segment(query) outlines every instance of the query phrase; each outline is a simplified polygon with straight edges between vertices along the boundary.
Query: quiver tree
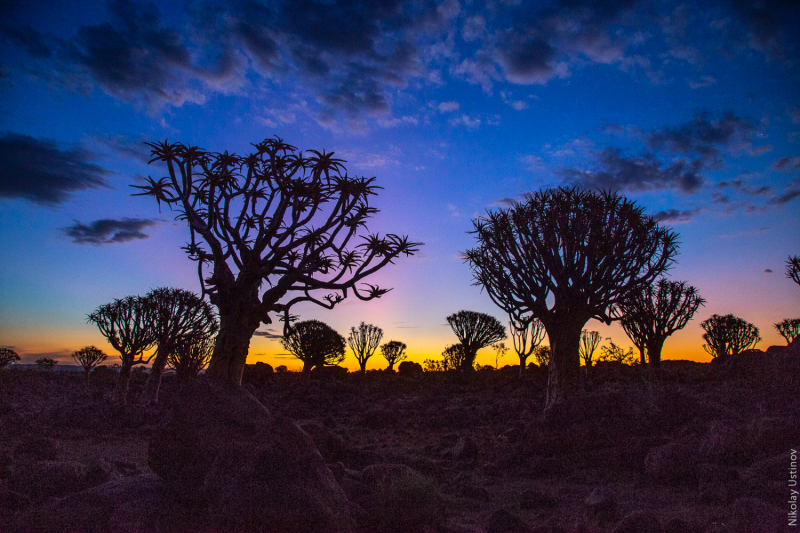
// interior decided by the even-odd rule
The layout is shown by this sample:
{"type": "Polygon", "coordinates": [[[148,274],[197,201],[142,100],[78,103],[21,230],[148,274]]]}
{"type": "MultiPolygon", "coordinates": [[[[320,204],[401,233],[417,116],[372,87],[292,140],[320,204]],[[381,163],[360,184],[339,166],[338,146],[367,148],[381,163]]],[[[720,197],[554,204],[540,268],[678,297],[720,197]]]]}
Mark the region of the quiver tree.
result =
{"type": "Polygon", "coordinates": [[[722,316],[714,314],[708,319],[702,322],[701,326],[705,331],[703,338],[706,343],[703,347],[713,358],[722,361],[726,360],[735,361],[736,355],[755,346],[761,339],[758,328],[745,320],[730,314],[722,316]]]}
{"type": "Polygon", "coordinates": [[[208,363],[211,357],[213,350],[215,338],[201,335],[195,338],[189,337],[185,338],[173,345],[167,356],[167,366],[175,371],[178,379],[184,383],[188,383],[194,380],[199,373],[208,363]]]}
{"type": "Polygon", "coordinates": [[[787,267],[786,272],[787,277],[793,280],[795,283],[800,284],[800,256],[790,256],[786,262],[787,267]]]}
{"type": "Polygon", "coordinates": [[[591,368],[594,360],[594,354],[600,342],[601,338],[599,332],[584,330],[581,333],[579,351],[580,358],[581,358],[587,371],[591,368]]]}
{"type": "Polygon", "coordinates": [[[162,287],[150,291],[145,297],[150,310],[148,316],[150,321],[149,326],[155,339],[156,350],[149,376],[141,396],[142,401],[156,403],[158,400],[158,394],[162,375],[170,353],[179,346],[185,346],[187,342],[193,342],[212,337],[216,334],[218,326],[212,306],[192,292],[183,289],[162,287]]]}
{"type": "Polygon", "coordinates": [[[796,319],[786,319],[780,323],[774,325],[775,327],[780,334],[784,337],[788,344],[791,344],[794,339],[800,336],[800,318],[796,319]]]}
{"type": "Polygon", "coordinates": [[[608,338],[609,344],[601,347],[598,361],[607,362],[616,362],[625,365],[632,366],[636,364],[636,358],[633,348],[629,348],[627,351],[622,347],[615,344],[610,337],[608,338]]]}
{"type": "Polygon", "coordinates": [[[392,340],[380,346],[381,353],[388,363],[389,365],[387,370],[392,373],[394,365],[406,359],[407,356],[406,351],[407,347],[406,344],[399,341],[392,340]]]}
{"type": "Polygon", "coordinates": [[[609,310],[630,292],[650,283],[671,265],[677,250],[677,235],[643,213],[643,209],[624,197],[610,192],[594,192],[564,187],[536,192],[510,208],[487,212],[486,216],[473,220],[474,233],[479,245],[463,254],[471,266],[476,284],[482,286],[499,307],[516,318],[530,313],[544,324],[552,350],[546,407],[580,390],[580,363],[579,348],[582,329],[588,320],[596,319],[609,324],[612,320],[609,310]]]}
{"type": "Polygon", "coordinates": [[[546,333],[543,324],[531,315],[521,317],[519,320],[510,315],[509,328],[512,338],[514,349],[519,358],[519,376],[523,377],[526,371],[527,359],[542,342],[546,333]]]}
{"type": "Polygon", "coordinates": [[[361,322],[358,328],[352,327],[348,337],[347,342],[354,354],[359,364],[361,373],[365,374],[367,360],[373,355],[378,348],[383,335],[382,329],[373,325],[361,322]]]}
{"type": "Polygon", "coordinates": [[[493,316],[483,313],[462,310],[445,318],[458,339],[464,351],[464,356],[461,365],[455,368],[464,371],[473,371],[476,356],[479,349],[489,346],[507,338],[504,326],[493,316]]]}
{"type": "MultiPolygon", "coordinates": [[[[148,195],[176,209],[189,228],[190,240],[185,249],[190,259],[198,262],[198,274],[203,292],[218,309],[220,327],[207,375],[213,379],[240,384],[251,338],[261,323],[273,323],[268,313],[282,313],[287,317],[292,306],[305,300],[329,309],[345,299],[350,291],[360,300],[370,300],[385,294],[389,290],[361,282],[402,255],[413,255],[418,244],[393,234],[382,237],[366,232],[366,221],[378,211],[368,203],[378,189],[373,179],[349,177],[340,161],[333,154],[311,150],[306,155],[275,137],[254,145],[256,151],[246,156],[224,153],[212,153],[178,143],[147,143],[152,149],[153,161],[164,161],[168,175],[158,180],[149,178],[140,195],[148,195]],[[323,296],[312,295],[316,291],[326,291],[323,296]]],[[[290,325],[286,319],[284,333],[290,325]]]]}
{"type": "Polygon", "coordinates": [[[614,315],[619,318],[623,329],[639,350],[642,365],[646,363],[645,354],[646,349],[650,367],[659,369],[663,345],[667,337],[685,327],[700,306],[706,303],[693,286],[688,286],[686,282],[671,281],[661,278],[656,283],[643,286],[638,291],[633,291],[613,308],[614,315]]]}
{"type": "Polygon", "coordinates": [[[344,337],[325,323],[315,320],[309,320],[294,323],[286,329],[286,332],[280,342],[287,351],[304,363],[302,372],[307,375],[314,367],[335,366],[344,360],[345,356],[346,343],[344,337]]]}
{"type": "Polygon", "coordinates": [[[154,353],[146,357],[144,352],[153,346],[156,341],[152,328],[151,309],[147,299],[137,296],[130,296],[120,299],[116,299],[111,303],[99,306],[95,311],[88,316],[88,321],[96,324],[102,334],[108,341],[114,349],[120,352],[121,366],[114,392],[114,398],[117,403],[125,404],[132,367],[139,364],[147,364],[152,360],[154,353]]]}
{"type": "Polygon", "coordinates": [[[44,357],[45,358],[40,358],[35,361],[35,365],[39,371],[52,371],[58,363],[55,359],[44,357]]]}
{"type": "Polygon", "coordinates": [[[76,363],[83,368],[87,385],[88,384],[91,371],[106,359],[107,355],[100,349],[94,346],[88,346],[74,352],[73,352],[72,356],[76,363]]]}
{"type": "Polygon", "coordinates": [[[468,361],[467,355],[467,351],[462,344],[454,344],[446,347],[442,353],[443,358],[442,365],[442,369],[446,371],[449,370],[462,370],[468,361]]]}
{"type": "Polygon", "coordinates": [[[13,349],[2,347],[0,350],[0,370],[4,367],[9,364],[15,363],[15,362],[20,360],[19,356],[13,349]]]}

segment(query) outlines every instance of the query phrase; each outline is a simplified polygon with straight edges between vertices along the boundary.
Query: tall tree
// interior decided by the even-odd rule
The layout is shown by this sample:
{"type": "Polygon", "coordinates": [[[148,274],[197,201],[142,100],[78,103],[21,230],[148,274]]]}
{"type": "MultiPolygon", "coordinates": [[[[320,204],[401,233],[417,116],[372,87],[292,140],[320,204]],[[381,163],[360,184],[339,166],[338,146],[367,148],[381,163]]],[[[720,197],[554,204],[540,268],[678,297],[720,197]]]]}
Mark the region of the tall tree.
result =
{"type": "Polygon", "coordinates": [[[331,366],[337,365],[345,359],[346,340],[341,335],[328,325],[320,321],[314,320],[295,322],[287,330],[280,342],[285,349],[304,363],[302,372],[307,375],[314,367],[331,366]]]}
{"type": "Polygon", "coordinates": [[[407,347],[406,344],[399,341],[392,340],[384,344],[380,347],[382,355],[387,361],[389,365],[387,369],[389,372],[393,371],[394,365],[406,359],[407,356],[406,351],[407,347]]]}
{"type": "Polygon", "coordinates": [[[200,342],[203,337],[210,338],[216,334],[218,326],[212,306],[191,291],[175,288],[161,287],[150,291],[145,297],[151,311],[149,315],[150,327],[155,338],[156,350],[148,379],[140,398],[146,402],[157,403],[161,379],[169,354],[180,345],[185,345],[187,341],[200,342]]]}
{"type": "Polygon", "coordinates": [[[594,359],[594,354],[601,340],[600,332],[594,331],[583,330],[581,334],[579,350],[580,359],[582,359],[587,373],[592,366],[594,359]]]}
{"type": "Polygon", "coordinates": [[[513,315],[510,315],[509,328],[512,338],[515,351],[519,358],[519,374],[520,378],[524,377],[527,367],[527,359],[542,342],[546,333],[543,324],[537,319],[531,315],[524,316],[519,319],[515,319],[513,315]]]}
{"type": "Polygon", "coordinates": [[[789,256],[786,262],[787,267],[786,272],[787,277],[793,280],[795,283],[800,284],[800,256],[789,256]]]}
{"type": "Polygon", "coordinates": [[[352,327],[349,335],[347,341],[357,360],[362,374],[366,373],[366,365],[367,361],[375,352],[378,349],[380,341],[383,335],[382,329],[373,325],[361,322],[358,328],[352,327]]]}
{"type": "Polygon", "coordinates": [[[462,310],[447,317],[446,319],[459,341],[464,350],[464,357],[458,370],[467,371],[474,370],[475,359],[478,350],[507,338],[504,326],[494,317],[484,313],[462,310]]]}
{"type": "Polygon", "coordinates": [[[664,341],[676,331],[684,328],[700,306],[704,305],[705,301],[699,294],[696,288],[684,282],[672,281],[662,278],[654,284],[645,285],[637,291],[633,291],[613,308],[613,313],[618,317],[623,328],[640,352],[641,363],[646,364],[645,353],[646,349],[650,367],[659,369],[664,341]]]}
{"type": "Polygon", "coordinates": [[[120,352],[121,366],[119,375],[114,392],[114,398],[117,403],[125,405],[132,366],[139,364],[148,364],[155,354],[145,357],[144,352],[153,346],[157,340],[152,329],[151,309],[147,300],[138,296],[129,296],[121,299],[116,299],[111,303],[99,306],[95,311],[88,316],[88,321],[96,324],[100,331],[116,351],[120,352]]]}
{"type": "Polygon", "coordinates": [[[497,305],[517,318],[529,313],[543,322],[552,350],[546,405],[547,409],[563,398],[581,391],[579,347],[582,328],[592,318],[608,323],[613,320],[608,310],[629,293],[654,280],[672,264],[677,250],[677,235],[644,214],[643,209],[624,197],[610,192],[599,193],[564,187],[540,191],[507,209],[488,212],[486,216],[473,220],[474,232],[479,245],[464,254],[472,269],[476,285],[482,286],[497,305]]]}
{"type": "MultiPolygon", "coordinates": [[[[275,137],[254,145],[256,151],[246,156],[226,153],[211,153],[184,144],[150,143],[153,159],[166,163],[168,176],[138,187],[147,195],[176,208],[190,229],[190,241],[185,248],[191,260],[197,261],[202,291],[219,310],[220,328],[207,374],[212,379],[240,384],[251,338],[261,323],[273,323],[268,313],[282,313],[287,318],[291,307],[300,302],[309,301],[329,309],[344,300],[350,291],[360,300],[370,300],[385,294],[389,290],[361,282],[402,255],[413,255],[418,244],[393,234],[382,236],[366,233],[366,221],[378,211],[368,203],[379,188],[374,184],[375,178],[357,178],[348,176],[340,160],[328,153],[309,150],[307,156],[275,137]],[[324,296],[314,296],[314,291],[326,291],[324,296]]],[[[283,332],[290,326],[287,319],[283,332]]]]}
{"type": "Polygon", "coordinates": [[[73,351],[72,358],[83,368],[85,376],[85,381],[88,385],[91,370],[97,366],[105,360],[108,356],[101,350],[94,346],[88,346],[74,352],[73,351]]]}
{"type": "Polygon", "coordinates": [[[761,339],[758,328],[745,320],[730,314],[722,316],[714,314],[708,319],[702,322],[701,326],[705,332],[702,338],[707,342],[702,347],[714,358],[720,360],[727,360],[733,362],[738,354],[755,346],[761,339]]]}
{"type": "Polygon", "coordinates": [[[796,319],[786,319],[780,323],[774,325],[775,327],[780,334],[787,340],[787,344],[791,344],[794,339],[800,336],[800,318],[796,319]]]}

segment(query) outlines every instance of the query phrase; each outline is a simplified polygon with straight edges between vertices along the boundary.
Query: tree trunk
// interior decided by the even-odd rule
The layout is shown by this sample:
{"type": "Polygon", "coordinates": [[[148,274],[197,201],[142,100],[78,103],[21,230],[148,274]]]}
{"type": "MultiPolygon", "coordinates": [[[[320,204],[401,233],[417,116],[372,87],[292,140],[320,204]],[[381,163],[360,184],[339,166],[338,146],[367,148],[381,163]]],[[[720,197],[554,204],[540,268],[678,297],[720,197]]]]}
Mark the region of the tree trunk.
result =
{"type": "Polygon", "coordinates": [[[526,374],[526,364],[527,356],[519,355],[520,363],[519,376],[520,378],[524,378],[526,374]]]}
{"type": "Polygon", "coordinates": [[[555,404],[578,393],[581,385],[580,358],[579,350],[581,333],[586,320],[581,321],[568,316],[565,320],[551,320],[545,325],[550,343],[551,352],[548,377],[548,385],[545,409],[547,410],[555,404]]]}
{"type": "Polygon", "coordinates": [[[220,314],[220,327],[217,336],[213,353],[206,374],[207,378],[220,382],[224,382],[236,385],[241,385],[242,376],[248,354],[251,339],[261,322],[255,316],[255,310],[251,304],[242,298],[237,301],[230,301],[233,297],[226,298],[219,296],[214,300],[225,300],[223,305],[217,304],[220,314]]]}
{"type": "Polygon", "coordinates": [[[656,340],[647,348],[649,359],[649,366],[652,368],[660,368],[661,357],[661,353],[663,348],[664,340],[656,340]]]}
{"type": "Polygon", "coordinates": [[[113,395],[115,402],[121,405],[126,405],[126,398],[129,386],[131,371],[133,365],[131,360],[132,356],[130,358],[124,357],[123,358],[118,378],[113,395]]]}
{"type": "Polygon", "coordinates": [[[645,346],[644,345],[636,347],[639,349],[640,353],[640,362],[642,365],[646,365],[646,363],[647,363],[645,346]]]}
{"type": "Polygon", "coordinates": [[[366,373],[366,365],[367,361],[366,359],[362,361],[360,359],[359,361],[361,375],[366,373]]]}
{"type": "Polygon", "coordinates": [[[167,362],[167,350],[162,350],[159,346],[154,360],[144,389],[140,397],[140,401],[144,403],[157,403],[160,386],[160,382],[167,362]]]}
{"type": "Polygon", "coordinates": [[[465,347],[465,351],[467,351],[462,362],[462,366],[461,370],[465,372],[470,372],[475,370],[474,366],[477,354],[477,350],[473,350],[465,347]]]}

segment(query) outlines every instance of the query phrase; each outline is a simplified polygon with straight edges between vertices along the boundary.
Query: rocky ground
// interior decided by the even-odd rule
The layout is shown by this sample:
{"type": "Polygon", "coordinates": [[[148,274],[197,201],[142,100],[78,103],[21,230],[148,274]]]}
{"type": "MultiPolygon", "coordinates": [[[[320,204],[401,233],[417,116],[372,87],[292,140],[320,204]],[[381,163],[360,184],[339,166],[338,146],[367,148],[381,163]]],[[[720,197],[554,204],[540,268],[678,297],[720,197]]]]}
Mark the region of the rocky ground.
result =
{"type": "Polygon", "coordinates": [[[735,367],[666,360],[660,375],[648,376],[642,369],[605,364],[592,370],[583,396],[542,415],[547,373],[538,370],[521,381],[513,368],[473,373],[341,374],[306,380],[296,373],[276,374],[244,385],[245,394],[201,388],[189,393],[167,377],[158,407],[140,407],[134,402],[146,376],[134,376],[128,407],[114,407],[107,400],[115,376],[99,373],[86,388],[79,373],[45,373],[8,368],[0,372],[0,532],[55,531],[123,531],[136,532],[275,531],[570,532],[790,532],[790,467],[800,445],[800,355],[752,353],[739,358],[735,367]]]}

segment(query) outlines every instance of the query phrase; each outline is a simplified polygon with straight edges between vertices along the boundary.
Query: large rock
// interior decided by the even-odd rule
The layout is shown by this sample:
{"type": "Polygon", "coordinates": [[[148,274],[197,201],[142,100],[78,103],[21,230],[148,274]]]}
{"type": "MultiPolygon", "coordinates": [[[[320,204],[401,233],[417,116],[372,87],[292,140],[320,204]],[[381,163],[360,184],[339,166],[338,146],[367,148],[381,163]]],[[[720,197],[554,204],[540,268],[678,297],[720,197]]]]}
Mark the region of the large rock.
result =
{"type": "Polygon", "coordinates": [[[35,501],[50,497],[59,497],[85,488],[86,467],[81,463],[73,461],[37,461],[33,462],[20,462],[15,464],[8,480],[9,490],[25,494],[35,501]]]}
{"type": "Polygon", "coordinates": [[[151,439],[147,458],[153,471],[163,478],[172,494],[207,504],[210,525],[215,531],[326,532],[350,531],[353,525],[349,512],[349,502],[310,437],[288,418],[271,415],[254,397],[241,388],[204,381],[195,385],[175,408],[172,420],[151,439]]]}
{"type": "Polygon", "coordinates": [[[699,455],[714,463],[730,465],[749,465],[754,455],[754,450],[747,440],[745,431],[724,421],[713,421],[707,432],[699,442],[698,451],[699,455]]]}
{"type": "Polygon", "coordinates": [[[691,485],[696,481],[695,470],[697,459],[693,447],[688,444],[677,442],[672,442],[649,450],[645,460],[645,473],[656,482],[674,485],[691,485]]]}
{"type": "Polygon", "coordinates": [[[340,435],[332,431],[320,422],[313,420],[298,421],[298,426],[311,437],[314,444],[327,463],[333,463],[341,459],[346,450],[346,444],[344,438],[340,435]]]}

